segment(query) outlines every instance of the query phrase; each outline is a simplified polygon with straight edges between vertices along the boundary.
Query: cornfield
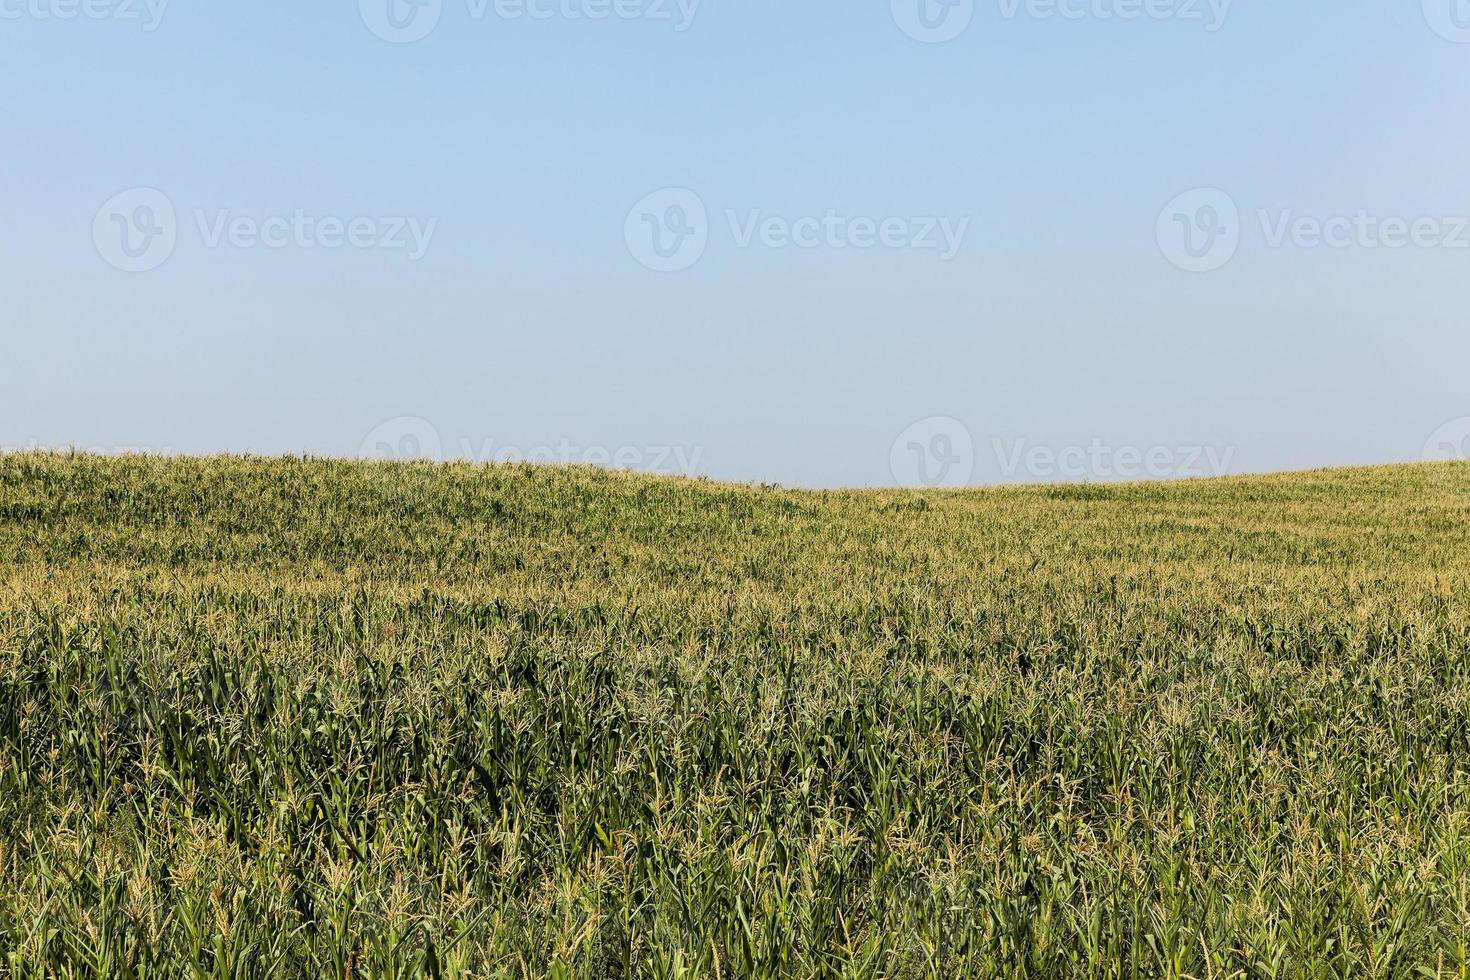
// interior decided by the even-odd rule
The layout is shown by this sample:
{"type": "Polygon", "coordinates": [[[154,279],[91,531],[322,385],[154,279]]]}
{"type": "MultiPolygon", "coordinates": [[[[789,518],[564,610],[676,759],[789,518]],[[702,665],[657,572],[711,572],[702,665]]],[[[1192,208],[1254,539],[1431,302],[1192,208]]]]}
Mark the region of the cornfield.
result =
{"type": "Polygon", "coordinates": [[[805,492],[569,468],[245,458],[175,459],[29,453],[0,456],[0,976],[19,978],[454,978],[1393,977],[1470,977],[1470,466],[1376,468],[1160,485],[1030,487],[948,492],[805,492]]]}

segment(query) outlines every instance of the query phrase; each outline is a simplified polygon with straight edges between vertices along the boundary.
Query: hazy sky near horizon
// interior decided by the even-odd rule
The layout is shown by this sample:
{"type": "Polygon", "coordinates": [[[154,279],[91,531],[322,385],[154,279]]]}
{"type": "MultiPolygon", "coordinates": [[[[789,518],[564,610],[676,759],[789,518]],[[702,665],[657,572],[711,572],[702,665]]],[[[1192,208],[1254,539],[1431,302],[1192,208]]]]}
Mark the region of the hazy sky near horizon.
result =
{"type": "Polygon", "coordinates": [[[1408,460],[1470,442],[1470,3],[1465,0],[810,0],[333,0],[323,3],[202,4],[196,0],[0,0],[0,76],[5,82],[0,318],[12,367],[0,396],[0,446],[494,457],[524,455],[809,486],[1182,476],[1408,460]]]}

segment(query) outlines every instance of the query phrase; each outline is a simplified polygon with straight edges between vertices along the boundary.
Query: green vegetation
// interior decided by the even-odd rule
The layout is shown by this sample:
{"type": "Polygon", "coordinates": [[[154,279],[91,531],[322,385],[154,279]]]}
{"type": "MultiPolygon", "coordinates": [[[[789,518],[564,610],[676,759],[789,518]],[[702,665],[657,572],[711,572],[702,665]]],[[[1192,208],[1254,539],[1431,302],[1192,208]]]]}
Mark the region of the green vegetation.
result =
{"type": "Polygon", "coordinates": [[[947,977],[1470,977],[1470,466],[1401,467],[1169,485],[1003,489],[952,493],[798,492],[565,469],[242,459],[176,460],[23,454],[0,457],[0,975],[15,977],[947,977]]]}

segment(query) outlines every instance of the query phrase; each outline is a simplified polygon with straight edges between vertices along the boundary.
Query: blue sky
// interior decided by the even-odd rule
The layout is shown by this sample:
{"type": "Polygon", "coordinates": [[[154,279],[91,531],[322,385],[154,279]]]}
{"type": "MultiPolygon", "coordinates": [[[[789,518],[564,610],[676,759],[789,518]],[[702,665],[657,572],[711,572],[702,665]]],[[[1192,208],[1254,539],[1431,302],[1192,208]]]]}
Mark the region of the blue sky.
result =
{"type": "Polygon", "coordinates": [[[0,0],[0,76],[5,82],[0,318],[13,367],[0,394],[0,445],[354,454],[419,450],[474,458],[525,455],[703,473],[720,478],[817,486],[1201,475],[1414,459],[1470,435],[1470,270],[1470,129],[1470,6],[1455,0],[1214,0],[957,0],[808,0],[445,0],[420,10],[389,0],[224,5],[170,0],[0,0]],[[648,237],[657,228],[685,247],[662,272],[648,237]],[[136,261],[118,250],[124,231],[142,252],[136,261]],[[423,38],[397,43],[392,23],[423,38]]]}

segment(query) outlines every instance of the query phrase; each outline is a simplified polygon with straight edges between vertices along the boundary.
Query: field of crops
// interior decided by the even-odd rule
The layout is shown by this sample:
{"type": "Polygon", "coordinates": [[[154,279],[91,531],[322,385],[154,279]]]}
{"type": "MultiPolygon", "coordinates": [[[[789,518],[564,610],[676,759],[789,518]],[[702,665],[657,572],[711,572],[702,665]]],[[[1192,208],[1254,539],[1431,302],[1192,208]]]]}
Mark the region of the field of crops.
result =
{"type": "Polygon", "coordinates": [[[935,492],[799,492],[568,469],[245,459],[175,460],[25,454],[0,456],[0,977],[704,977],[1470,977],[1470,466],[1382,468],[1185,484],[935,492]]]}

